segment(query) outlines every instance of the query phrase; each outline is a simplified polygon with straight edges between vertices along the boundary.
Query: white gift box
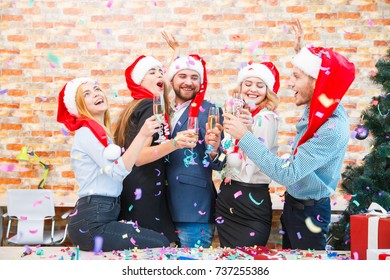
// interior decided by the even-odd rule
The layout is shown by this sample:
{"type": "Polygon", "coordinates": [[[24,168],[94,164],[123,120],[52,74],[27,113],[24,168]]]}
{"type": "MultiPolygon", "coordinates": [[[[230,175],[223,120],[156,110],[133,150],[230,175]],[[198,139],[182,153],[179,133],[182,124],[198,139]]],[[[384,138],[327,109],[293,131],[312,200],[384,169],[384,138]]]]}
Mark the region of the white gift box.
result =
{"type": "Polygon", "coordinates": [[[390,249],[367,249],[367,260],[390,260],[390,249]]]}

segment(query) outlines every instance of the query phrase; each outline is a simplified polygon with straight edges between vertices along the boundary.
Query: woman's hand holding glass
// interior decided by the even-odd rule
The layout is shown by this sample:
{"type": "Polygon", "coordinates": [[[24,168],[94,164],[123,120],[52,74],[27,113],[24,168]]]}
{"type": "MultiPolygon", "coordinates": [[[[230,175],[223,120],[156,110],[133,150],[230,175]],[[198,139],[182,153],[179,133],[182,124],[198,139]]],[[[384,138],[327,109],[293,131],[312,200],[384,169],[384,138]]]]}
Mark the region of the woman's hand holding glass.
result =
{"type": "Polygon", "coordinates": [[[162,128],[158,131],[159,137],[155,142],[158,143],[162,143],[166,141],[166,138],[164,134],[164,123],[166,122],[165,117],[165,113],[164,100],[163,95],[154,95],[153,100],[153,113],[154,115],[160,123],[160,128],[162,128]]]}

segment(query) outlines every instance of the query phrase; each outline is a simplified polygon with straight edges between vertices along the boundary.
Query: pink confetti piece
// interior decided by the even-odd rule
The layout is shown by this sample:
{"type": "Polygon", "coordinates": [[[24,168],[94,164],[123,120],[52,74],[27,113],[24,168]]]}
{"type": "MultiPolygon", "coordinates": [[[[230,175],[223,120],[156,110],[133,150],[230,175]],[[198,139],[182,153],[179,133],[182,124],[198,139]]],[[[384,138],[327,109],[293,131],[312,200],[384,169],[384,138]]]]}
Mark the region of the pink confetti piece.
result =
{"type": "Polygon", "coordinates": [[[34,234],[38,233],[38,229],[33,229],[29,230],[29,233],[34,234]]]}
{"type": "Polygon", "coordinates": [[[201,112],[205,112],[205,109],[201,106],[200,105],[199,109],[201,112]]]}
{"type": "Polygon", "coordinates": [[[113,4],[113,0],[108,0],[107,5],[108,8],[111,8],[112,4],[113,4]]]}
{"type": "Polygon", "coordinates": [[[373,77],[377,76],[376,75],[376,72],[373,70],[372,70],[368,73],[373,77]]]}
{"type": "Polygon", "coordinates": [[[239,191],[237,191],[234,195],[235,200],[236,198],[242,195],[242,191],[241,190],[239,191]]]}
{"type": "Polygon", "coordinates": [[[372,20],[368,20],[367,24],[368,22],[368,25],[373,26],[375,25],[373,21],[372,20]]]}
{"type": "Polygon", "coordinates": [[[38,205],[44,203],[40,200],[38,200],[34,202],[32,206],[34,207],[38,205]]]}
{"type": "Polygon", "coordinates": [[[68,215],[71,217],[76,216],[78,213],[78,209],[75,209],[76,210],[72,213],[68,215]]]}
{"type": "Polygon", "coordinates": [[[12,165],[2,165],[4,164],[0,165],[0,170],[6,172],[12,172],[14,170],[15,166],[16,165],[10,164],[12,165]]]}
{"type": "Polygon", "coordinates": [[[321,112],[316,111],[318,112],[315,113],[315,117],[316,115],[317,117],[321,118],[325,115],[321,112]]]}
{"type": "Polygon", "coordinates": [[[156,148],[153,152],[153,155],[156,156],[158,155],[158,150],[156,148]]]}
{"type": "Polygon", "coordinates": [[[134,193],[135,197],[135,200],[137,200],[141,199],[142,195],[142,189],[138,188],[136,188],[134,193]]]}
{"type": "Polygon", "coordinates": [[[359,256],[358,252],[353,252],[353,257],[354,255],[353,259],[358,260],[359,260],[359,256]]]}
{"type": "Polygon", "coordinates": [[[135,239],[132,237],[130,239],[131,243],[135,246],[137,246],[136,243],[135,239]]]}
{"type": "Polygon", "coordinates": [[[373,106],[377,106],[378,104],[378,100],[373,100],[372,103],[373,106]]]}
{"type": "Polygon", "coordinates": [[[330,124],[328,127],[328,129],[332,129],[336,126],[333,122],[333,124],[330,124]]]}
{"type": "Polygon", "coordinates": [[[207,212],[203,212],[199,210],[199,212],[198,210],[199,215],[205,215],[206,213],[207,212]]]}
{"type": "Polygon", "coordinates": [[[250,234],[249,235],[253,237],[254,235],[255,237],[255,232],[250,232],[250,234]]]}
{"type": "Polygon", "coordinates": [[[55,66],[51,61],[49,64],[51,68],[55,68],[55,66]]]}
{"type": "Polygon", "coordinates": [[[19,216],[20,220],[27,220],[28,219],[27,216],[20,216],[20,218],[19,216]]]}

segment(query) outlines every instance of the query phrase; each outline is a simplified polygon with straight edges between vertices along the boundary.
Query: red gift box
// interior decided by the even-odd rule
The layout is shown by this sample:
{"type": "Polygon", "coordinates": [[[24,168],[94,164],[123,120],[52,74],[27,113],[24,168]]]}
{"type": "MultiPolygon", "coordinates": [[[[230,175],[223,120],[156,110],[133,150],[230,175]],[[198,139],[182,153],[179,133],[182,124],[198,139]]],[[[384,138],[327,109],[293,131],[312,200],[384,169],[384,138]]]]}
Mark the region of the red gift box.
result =
{"type": "Polygon", "coordinates": [[[366,260],[367,258],[366,254],[368,249],[390,249],[390,218],[381,218],[377,216],[372,216],[364,214],[360,214],[356,215],[350,215],[350,230],[351,252],[352,257],[355,258],[355,257],[361,260],[366,260]],[[357,251],[358,256],[353,255],[357,251]]]}

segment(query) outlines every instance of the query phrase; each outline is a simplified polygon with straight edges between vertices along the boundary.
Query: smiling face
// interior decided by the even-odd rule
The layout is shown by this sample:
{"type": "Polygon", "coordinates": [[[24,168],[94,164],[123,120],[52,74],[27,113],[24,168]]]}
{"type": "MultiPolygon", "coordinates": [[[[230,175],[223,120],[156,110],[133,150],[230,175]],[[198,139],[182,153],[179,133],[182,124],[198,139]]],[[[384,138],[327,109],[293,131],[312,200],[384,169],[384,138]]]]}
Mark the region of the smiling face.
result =
{"type": "Polygon", "coordinates": [[[253,106],[253,105],[257,108],[260,104],[265,98],[266,97],[267,87],[263,80],[257,77],[249,77],[242,82],[241,87],[241,92],[243,96],[245,103],[250,105],[253,106]]]}
{"type": "Polygon", "coordinates": [[[159,95],[163,94],[164,88],[163,74],[163,70],[159,67],[155,67],[155,68],[150,69],[145,75],[140,85],[147,89],[148,90],[155,95],[159,95]]]}
{"type": "Polygon", "coordinates": [[[313,78],[304,73],[303,71],[296,67],[295,68],[294,66],[292,75],[289,80],[288,84],[295,93],[294,97],[295,97],[296,101],[295,102],[297,106],[303,105],[306,104],[310,104],[313,94],[316,83],[316,79],[313,78]]]}
{"type": "Polygon", "coordinates": [[[80,86],[82,98],[84,99],[85,106],[88,111],[91,115],[97,119],[101,120],[104,119],[104,114],[108,109],[108,104],[107,99],[104,93],[99,85],[94,83],[88,82],[81,85],[80,86]]]}
{"type": "Polygon", "coordinates": [[[176,103],[181,104],[185,102],[193,99],[200,90],[200,76],[198,72],[193,70],[185,69],[178,72],[173,78],[171,82],[174,91],[176,96],[176,103]]]}

